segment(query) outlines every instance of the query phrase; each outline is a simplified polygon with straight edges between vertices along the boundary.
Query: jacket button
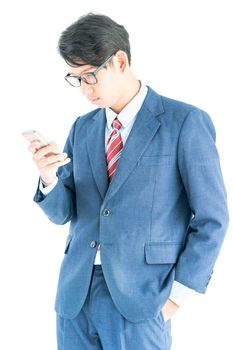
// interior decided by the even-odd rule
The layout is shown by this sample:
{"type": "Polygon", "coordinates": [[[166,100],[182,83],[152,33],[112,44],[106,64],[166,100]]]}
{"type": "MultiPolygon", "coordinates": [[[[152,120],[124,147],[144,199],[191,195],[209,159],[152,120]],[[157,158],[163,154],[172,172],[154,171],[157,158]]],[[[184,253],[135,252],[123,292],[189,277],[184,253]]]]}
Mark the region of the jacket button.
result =
{"type": "Polygon", "coordinates": [[[104,209],[102,213],[103,213],[103,216],[109,216],[110,215],[110,211],[108,209],[104,209]]]}
{"type": "Polygon", "coordinates": [[[92,241],[90,244],[91,249],[92,248],[95,248],[97,244],[97,242],[96,241],[92,241]]]}

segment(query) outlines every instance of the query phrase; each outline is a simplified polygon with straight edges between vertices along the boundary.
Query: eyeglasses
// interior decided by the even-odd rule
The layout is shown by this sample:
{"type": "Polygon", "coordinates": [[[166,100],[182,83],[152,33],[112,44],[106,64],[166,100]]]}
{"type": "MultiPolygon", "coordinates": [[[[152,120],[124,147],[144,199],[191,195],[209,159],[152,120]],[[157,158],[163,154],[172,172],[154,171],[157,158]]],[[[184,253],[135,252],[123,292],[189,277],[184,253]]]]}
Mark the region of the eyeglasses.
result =
{"type": "Polygon", "coordinates": [[[70,73],[68,73],[65,77],[65,79],[71,86],[76,87],[80,87],[82,81],[87,84],[89,85],[93,85],[97,83],[98,81],[96,75],[96,74],[108,64],[111,59],[112,59],[113,55],[111,55],[105,62],[94,71],[92,72],[88,72],[84,73],[81,75],[73,75],[70,73]]]}

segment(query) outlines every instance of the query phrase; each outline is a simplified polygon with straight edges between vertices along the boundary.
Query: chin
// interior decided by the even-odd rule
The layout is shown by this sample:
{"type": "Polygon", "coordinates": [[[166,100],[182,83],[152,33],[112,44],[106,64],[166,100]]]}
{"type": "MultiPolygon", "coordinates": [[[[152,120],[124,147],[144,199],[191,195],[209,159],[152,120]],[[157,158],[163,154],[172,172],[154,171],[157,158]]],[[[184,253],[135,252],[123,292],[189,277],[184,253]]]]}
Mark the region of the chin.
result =
{"type": "Polygon", "coordinates": [[[97,100],[99,101],[95,101],[93,104],[100,108],[108,108],[109,107],[107,103],[102,100],[97,100]]]}
{"type": "Polygon", "coordinates": [[[113,108],[111,107],[115,104],[114,103],[113,101],[108,101],[100,98],[97,100],[92,102],[92,104],[93,104],[99,108],[113,108]]]}

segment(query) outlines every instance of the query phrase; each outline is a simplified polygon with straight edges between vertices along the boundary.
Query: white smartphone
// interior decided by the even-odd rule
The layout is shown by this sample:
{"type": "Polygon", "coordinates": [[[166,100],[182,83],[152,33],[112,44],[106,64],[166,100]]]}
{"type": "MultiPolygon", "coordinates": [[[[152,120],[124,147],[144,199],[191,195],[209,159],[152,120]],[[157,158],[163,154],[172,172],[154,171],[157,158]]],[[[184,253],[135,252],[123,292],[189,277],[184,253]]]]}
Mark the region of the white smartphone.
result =
{"type": "Polygon", "coordinates": [[[38,149],[39,149],[47,145],[48,145],[49,142],[37,131],[35,130],[25,130],[27,131],[23,131],[22,134],[29,142],[37,141],[41,142],[40,143],[37,148],[38,149]]]}

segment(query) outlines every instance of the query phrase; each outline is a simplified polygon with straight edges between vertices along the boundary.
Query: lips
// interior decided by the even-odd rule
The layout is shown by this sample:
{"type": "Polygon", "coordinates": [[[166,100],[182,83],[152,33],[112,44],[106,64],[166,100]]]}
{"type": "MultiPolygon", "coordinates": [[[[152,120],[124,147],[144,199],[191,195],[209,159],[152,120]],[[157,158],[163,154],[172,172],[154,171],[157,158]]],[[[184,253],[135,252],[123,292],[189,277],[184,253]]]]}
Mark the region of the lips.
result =
{"type": "Polygon", "coordinates": [[[91,99],[88,100],[93,103],[99,100],[99,98],[93,98],[91,99]]]}

